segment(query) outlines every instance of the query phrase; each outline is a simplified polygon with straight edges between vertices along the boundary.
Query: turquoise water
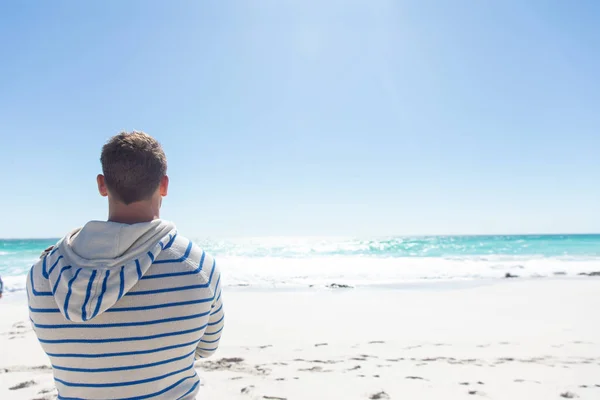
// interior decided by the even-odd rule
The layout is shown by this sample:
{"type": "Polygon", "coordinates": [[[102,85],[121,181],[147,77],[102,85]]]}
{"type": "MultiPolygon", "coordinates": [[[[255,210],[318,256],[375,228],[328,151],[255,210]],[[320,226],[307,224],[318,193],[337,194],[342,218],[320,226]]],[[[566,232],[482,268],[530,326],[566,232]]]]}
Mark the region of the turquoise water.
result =
{"type": "Polygon", "coordinates": [[[25,272],[39,256],[43,250],[57,241],[56,239],[18,239],[4,240],[0,239],[0,275],[5,276],[12,276],[24,274],[25,272]]]}
{"type": "MultiPolygon", "coordinates": [[[[425,279],[456,279],[499,278],[508,272],[528,277],[539,277],[557,275],[576,275],[580,273],[600,270],[600,235],[497,235],[493,236],[444,236],[365,238],[361,239],[335,238],[280,237],[219,240],[206,239],[195,241],[209,252],[215,255],[223,270],[226,282],[232,284],[277,286],[286,285],[312,285],[330,282],[365,283],[383,283],[411,281],[425,279]]],[[[55,243],[55,239],[32,240],[0,240],[0,273],[11,290],[22,290],[26,273],[45,248],[55,243]]]]}
{"type": "Polygon", "coordinates": [[[239,239],[235,241],[201,241],[204,247],[217,255],[236,255],[252,257],[264,257],[268,256],[281,257],[342,256],[403,257],[449,257],[499,255],[556,257],[561,256],[577,256],[600,257],[600,235],[497,235],[493,236],[440,236],[418,237],[395,237],[364,239],[298,238],[273,238],[239,239]]]}

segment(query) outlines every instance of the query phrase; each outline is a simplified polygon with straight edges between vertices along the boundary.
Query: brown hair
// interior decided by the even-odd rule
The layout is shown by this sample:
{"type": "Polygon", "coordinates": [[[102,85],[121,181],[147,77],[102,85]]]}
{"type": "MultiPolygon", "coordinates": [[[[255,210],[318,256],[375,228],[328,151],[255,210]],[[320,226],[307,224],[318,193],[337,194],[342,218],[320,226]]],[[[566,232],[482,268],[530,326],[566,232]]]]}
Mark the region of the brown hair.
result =
{"type": "Polygon", "coordinates": [[[159,142],[150,136],[142,132],[134,131],[130,133],[123,132],[111,138],[102,148],[101,159],[102,168],[107,188],[116,199],[126,204],[149,199],[158,188],[162,179],[166,175],[167,163],[165,154],[159,142]]]}

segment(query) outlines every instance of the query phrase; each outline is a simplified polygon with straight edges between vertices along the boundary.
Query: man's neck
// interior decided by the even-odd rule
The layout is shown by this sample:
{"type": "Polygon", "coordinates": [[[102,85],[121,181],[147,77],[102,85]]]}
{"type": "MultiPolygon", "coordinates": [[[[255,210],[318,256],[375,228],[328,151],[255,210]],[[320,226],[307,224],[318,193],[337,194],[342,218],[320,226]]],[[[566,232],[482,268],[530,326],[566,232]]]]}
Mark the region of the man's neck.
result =
{"type": "Polygon", "coordinates": [[[153,204],[149,201],[143,201],[126,205],[122,203],[117,203],[109,204],[109,212],[108,221],[126,224],[131,224],[149,222],[159,218],[159,206],[153,204]]]}

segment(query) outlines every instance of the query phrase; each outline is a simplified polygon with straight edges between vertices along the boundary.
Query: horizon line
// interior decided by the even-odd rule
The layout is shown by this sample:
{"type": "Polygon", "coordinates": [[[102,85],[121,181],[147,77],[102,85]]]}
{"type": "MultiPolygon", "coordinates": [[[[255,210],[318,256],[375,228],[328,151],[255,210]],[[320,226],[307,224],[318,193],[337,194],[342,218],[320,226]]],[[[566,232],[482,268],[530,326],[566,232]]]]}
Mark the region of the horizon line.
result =
{"type": "MultiPolygon", "coordinates": [[[[565,232],[559,233],[499,233],[455,234],[401,234],[367,235],[333,235],[329,234],[325,235],[264,235],[250,236],[244,235],[216,236],[203,236],[204,239],[232,239],[255,238],[349,238],[364,238],[368,237],[375,238],[389,237],[408,238],[443,237],[482,237],[505,236],[589,236],[600,235],[600,232],[565,232]]],[[[12,238],[8,237],[0,237],[0,241],[31,240],[45,240],[49,241],[53,240],[60,241],[64,237],[16,237],[12,238]]]]}

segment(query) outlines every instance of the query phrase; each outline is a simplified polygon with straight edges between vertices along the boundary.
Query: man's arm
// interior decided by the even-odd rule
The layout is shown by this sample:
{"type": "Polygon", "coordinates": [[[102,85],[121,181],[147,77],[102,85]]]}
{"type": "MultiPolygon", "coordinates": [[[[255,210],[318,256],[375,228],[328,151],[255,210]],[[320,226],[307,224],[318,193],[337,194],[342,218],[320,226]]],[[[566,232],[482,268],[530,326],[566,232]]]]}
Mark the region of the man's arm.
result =
{"type": "Polygon", "coordinates": [[[223,305],[220,286],[216,287],[215,299],[211,307],[211,312],[208,324],[203,336],[197,346],[195,354],[195,359],[205,358],[209,357],[217,350],[224,325],[224,316],[223,305]]]}

